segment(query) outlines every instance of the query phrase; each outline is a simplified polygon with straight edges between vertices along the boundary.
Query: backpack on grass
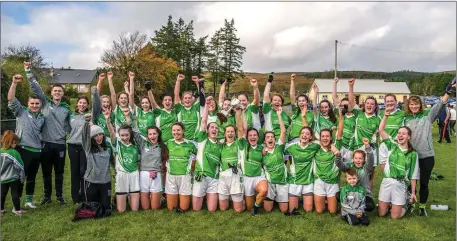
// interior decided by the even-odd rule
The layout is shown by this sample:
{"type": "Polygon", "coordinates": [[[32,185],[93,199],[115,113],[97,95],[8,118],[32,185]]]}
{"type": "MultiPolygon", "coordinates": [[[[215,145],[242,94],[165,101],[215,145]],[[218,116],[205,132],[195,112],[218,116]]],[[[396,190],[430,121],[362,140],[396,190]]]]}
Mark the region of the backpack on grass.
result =
{"type": "Polygon", "coordinates": [[[105,213],[104,208],[97,202],[82,202],[78,207],[75,212],[75,214],[71,222],[75,222],[84,219],[94,219],[101,218],[106,216],[105,213]]]}

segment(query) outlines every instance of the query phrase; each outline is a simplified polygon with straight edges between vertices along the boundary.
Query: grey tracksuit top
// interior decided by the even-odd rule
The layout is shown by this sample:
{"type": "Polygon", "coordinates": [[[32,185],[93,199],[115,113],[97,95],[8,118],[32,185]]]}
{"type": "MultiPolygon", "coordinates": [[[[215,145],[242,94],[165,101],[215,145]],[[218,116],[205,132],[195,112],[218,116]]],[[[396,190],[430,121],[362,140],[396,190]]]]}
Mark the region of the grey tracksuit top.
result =
{"type": "Polygon", "coordinates": [[[16,134],[20,139],[20,146],[28,147],[37,149],[41,149],[41,145],[42,137],[41,133],[44,122],[44,116],[40,113],[33,113],[29,110],[22,106],[20,102],[15,97],[13,101],[8,102],[8,107],[13,113],[16,117],[16,134]]]}
{"type": "Polygon", "coordinates": [[[82,128],[81,136],[82,138],[82,145],[84,150],[86,154],[87,162],[87,166],[86,171],[84,177],[85,180],[91,183],[103,184],[111,182],[110,163],[112,159],[112,152],[109,143],[107,143],[107,148],[108,149],[104,150],[100,147],[96,147],[93,151],[91,147],[92,146],[91,142],[89,122],[85,122],[82,128]]]}
{"type": "Polygon", "coordinates": [[[160,172],[162,168],[162,161],[161,148],[159,144],[153,145],[147,140],[143,137],[141,136],[140,132],[136,129],[134,127],[133,132],[134,130],[134,135],[135,141],[137,144],[141,153],[141,163],[140,170],[143,171],[149,171],[154,170],[160,172]]]}

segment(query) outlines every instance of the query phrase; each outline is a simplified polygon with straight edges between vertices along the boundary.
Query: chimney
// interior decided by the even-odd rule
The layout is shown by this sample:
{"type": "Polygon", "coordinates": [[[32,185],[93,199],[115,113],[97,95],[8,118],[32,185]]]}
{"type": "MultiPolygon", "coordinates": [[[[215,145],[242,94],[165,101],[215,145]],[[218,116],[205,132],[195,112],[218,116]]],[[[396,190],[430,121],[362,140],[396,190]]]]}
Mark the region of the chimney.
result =
{"type": "Polygon", "coordinates": [[[50,76],[53,77],[54,77],[54,70],[53,65],[50,70],[50,76]]]}

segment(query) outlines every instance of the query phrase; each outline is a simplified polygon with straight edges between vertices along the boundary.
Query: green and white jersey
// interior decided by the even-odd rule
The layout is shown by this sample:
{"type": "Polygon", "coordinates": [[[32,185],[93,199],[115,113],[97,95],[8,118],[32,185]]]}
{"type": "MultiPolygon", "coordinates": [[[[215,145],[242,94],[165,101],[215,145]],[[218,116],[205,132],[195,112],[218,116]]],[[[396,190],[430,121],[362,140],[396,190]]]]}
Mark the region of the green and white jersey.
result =
{"type": "Polygon", "coordinates": [[[136,145],[130,144],[125,144],[120,140],[118,138],[114,144],[114,149],[116,156],[116,170],[119,171],[131,173],[138,170],[139,168],[138,164],[139,160],[139,153],[138,148],[136,145]]]}
{"type": "Polygon", "coordinates": [[[240,160],[242,172],[243,172],[245,176],[252,177],[256,177],[264,175],[262,167],[263,156],[262,152],[263,148],[261,145],[251,146],[245,138],[243,138],[238,140],[239,144],[239,149],[241,160],[240,160]]]}
{"type": "Polygon", "coordinates": [[[260,131],[261,127],[261,125],[259,113],[259,106],[253,104],[253,103],[249,103],[251,104],[248,104],[245,111],[246,119],[247,124],[248,128],[254,128],[260,131]]]}
{"type": "Polygon", "coordinates": [[[316,152],[320,149],[320,145],[316,143],[309,143],[305,146],[301,146],[299,142],[293,144],[285,146],[285,155],[291,155],[291,162],[289,167],[290,171],[290,175],[288,179],[288,184],[294,184],[305,185],[313,183],[314,179],[312,171],[313,158],[316,152]]]}
{"type": "Polygon", "coordinates": [[[162,135],[162,139],[164,143],[171,139],[173,139],[172,132],[172,125],[178,121],[178,118],[174,108],[169,112],[164,109],[154,109],[155,123],[157,127],[161,129],[162,135]]]}
{"type": "Polygon", "coordinates": [[[151,109],[148,111],[143,111],[143,109],[137,106],[136,107],[136,121],[137,127],[140,132],[142,136],[146,137],[147,135],[147,128],[155,125],[155,115],[152,109],[151,109]]]}
{"type": "Polygon", "coordinates": [[[284,156],[283,156],[285,145],[279,140],[272,151],[267,151],[266,155],[263,158],[263,166],[265,171],[266,177],[269,182],[273,184],[287,184],[287,171],[286,167],[284,163],[284,156]]]}
{"type": "Polygon", "coordinates": [[[190,140],[194,140],[195,136],[199,129],[200,125],[200,104],[197,100],[197,102],[192,105],[192,106],[188,108],[184,107],[185,106],[180,103],[176,104],[175,107],[178,119],[178,121],[183,123],[185,128],[184,133],[184,138],[190,140]]]}
{"type": "MultiPolygon", "coordinates": [[[[299,108],[295,103],[293,106],[292,104],[292,109],[293,115],[291,119],[291,123],[289,128],[288,135],[289,135],[288,140],[294,140],[292,139],[297,138],[300,136],[300,132],[303,127],[303,123],[300,109],[299,108]]],[[[312,111],[307,111],[305,117],[309,127],[313,128],[314,122],[314,115],[312,111]]]]}
{"type": "Polygon", "coordinates": [[[233,142],[229,144],[225,142],[222,146],[221,155],[221,171],[224,171],[230,168],[229,163],[231,165],[238,166],[244,158],[239,151],[239,150],[243,150],[243,146],[239,146],[242,145],[242,140],[238,139],[233,142]]]}
{"type": "MultiPolygon", "coordinates": [[[[323,116],[319,111],[317,116],[315,116],[314,123],[314,134],[316,139],[319,139],[320,137],[320,131],[323,129],[328,129],[332,130],[332,127],[336,127],[337,126],[336,123],[331,122],[331,121],[328,116],[323,116]]],[[[335,132],[333,130],[332,132],[333,137],[335,136],[335,132]]]]}
{"type": "Polygon", "coordinates": [[[329,184],[338,184],[338,178],[339,170],[336,164],[335,160],[336,158],[330,150],[327,151],[321,147],[320,147],[318,151],[315,153],[313,163],[313,171],[315,179],[319,179],[329,184]]]}
{"type": "MultiPolygon", "coordinates": [[[[112,113],[114,114],[115,118],[114,126],[115,128],[116,133],[117,133],[120,126],[126,124],[126,118],[124,114],[119,105],[118,104],[112,113]]],[[[130,120],[133,122],[134,119],[133,110],[129,104],[128,107],[130,110],[130,120]]]]}
{"type": "Polygon", "coordinates": [[[185,139],[183,142],[177,142],[173,139],[171,139],[166,142],[166,145],[169,151],[169,159],[166,164],[167,168],[167,172],[172,175],[185,175],[191,173],[191,165],[196,153],[197,153],[197,149],[193,143],[185,139]]]}
{"type": "Polygon", "coordinates": [[[343,146],[348,149],[350,149],[351,140],[353,137],[355,129],[356,119],[355,115],[347,116],[346,114],[344,117],[344,123],[342,141],[342,146],[343,146]]]}
{"type": "Polygon", "coordinates": [[[382,176],[385,178],[393,178],[398,180],[402,180],[408,182],[413,179],[419,179],[419,168],[418,155],[416,151],[414,151],[407,153],[409,151],[407,149],[403,149],[391,138],[383,140],[380,149],[380,156],[387,157],[386,159],[383,158],[380,160],[380,164],[385,164],[384,169],[382,176]]]}
{"type": "MultiPolygon", "coordinates": [[[[397,108],[394,112],[390,112],[392,113],[387,117],[386,124],[384,129],[388,135],[394,138],[396,138],[398,131],[398,129],[404,125],[405,116],[405,112],[398,109],[397,108]]],[[[384,113],[380,116],[380,118],[384,118],[384,113]]]]}
{"type": "Polygon", "coordinates": [[[197,163],[195,168],[195,172],[200,172],[204,175],[213,178],[218,178],[218,173],[221,157],[221,147],[216,141],[214,142],[209,139],[206,131],[199,131],[196,136],[197,146],[198,151],[197,152],[197,163]]]}
{"type": "MultiPolygon", "coordinates": [[[[265,131],[273,131],[277,140],[278,140],[281,132],[280,128],[279,119],[277,113],[272,108],[272,107],[271,103],[267,102],[268,103],[264,103],[262,108],[264,116],[265,124],[264,122],[264,127],[265,131]]],[[[282,112],[281,115],[283,122],[285,126],[286,130],[288,129],[291,121],[290,117],[284,112],[282,112]]]]}
{"type": "Polygon", "coordinates": [[[362,139],[363,138],[367,138],[371,144],[376,144],[376,134],[378,130],[381,120],[379,116],[375,115],[367,116],[363,111],[354,109],[353,112],[356,117],[355,122],[355,129],[351,144],[352,150],[358,149],[364,145],[362,139]]]}
{"type": "MultiPolygon", "coordinates": [[[[98,117],[95,121],[94,119],[95,124],[101,127],[104,131],[105,136],[109,137],[110,135],[110,134],[106,121],[105,117],[102,112],[102,114],[98,115],[98,117]]],[[[111,123],[115,123],[115,117],[114,113],[111,113],[110,116],[110,121],[111,123]]]]}

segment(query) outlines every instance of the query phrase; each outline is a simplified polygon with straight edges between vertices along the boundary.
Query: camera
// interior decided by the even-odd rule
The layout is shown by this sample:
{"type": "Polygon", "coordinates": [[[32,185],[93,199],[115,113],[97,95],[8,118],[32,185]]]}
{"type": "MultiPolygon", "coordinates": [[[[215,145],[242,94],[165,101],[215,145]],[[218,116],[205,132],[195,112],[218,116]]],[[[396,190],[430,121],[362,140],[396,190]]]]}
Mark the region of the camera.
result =
{"type": "Polygon", "coordinates": [[[348,105],[343,105],[343,107],[342,114],[345,115],[348,111],[348,105]]]}
{"type": "Polygon", "coordinates": [[[150,79],[146,80],[145,85],[144,85],[146,89],[147,90],[149,90],[147,91],[151,90],[152,86],[152,81],[153,80],[150,79]]]}

